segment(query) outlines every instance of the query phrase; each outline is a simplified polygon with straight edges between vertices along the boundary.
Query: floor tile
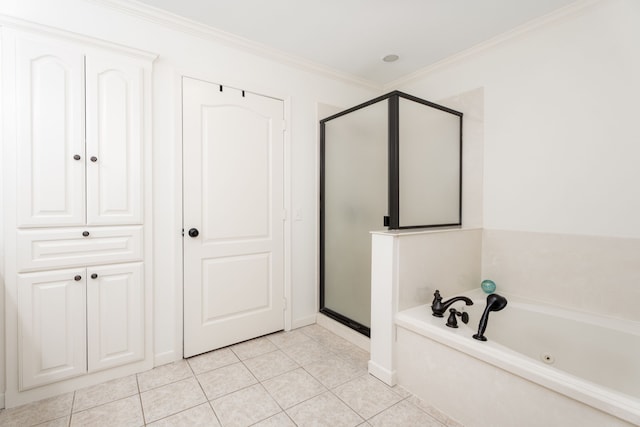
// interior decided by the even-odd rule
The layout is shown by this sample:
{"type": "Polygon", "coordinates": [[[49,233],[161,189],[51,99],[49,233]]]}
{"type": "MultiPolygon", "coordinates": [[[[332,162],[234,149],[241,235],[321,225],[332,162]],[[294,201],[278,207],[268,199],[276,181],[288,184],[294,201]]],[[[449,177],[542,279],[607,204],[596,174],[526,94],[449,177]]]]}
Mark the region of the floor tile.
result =
{"type": "Polygon", "coordinates": [[[205,393],[208,400],[213,400],[220,397],[251,385],[255,384],[257,381],[248,369],[241,363],[237,363],[232,365],[226,366],[197,376],[198,379],[205,393]]]}
{"type": "Polygon", "coordinates": [[[315,340],[320,341],[327,338],[335,335],[327,329],[317,324],[314,324],[307,326],[297,329],[297,330],[315,340]]]}
{"type": "Polygon", "coordinates": [[[328,352],[323,346],[316,341],[310,339],[296,345],[282,348],[282,351],[295,361],[300,365],[305,365],[322,360],[327,357],[328,352]]]}
{"type": "Polygon", "coordinates": [[[294,331],[284,332],[284,331],[273,334],[266,336],[266,338],[278,347],[281,348],[289,347],[295,345],[300,344],[306,341],[310,340],[310,337],[297,330],[292,330],[294,331]]]}
{"type": "Polygon", "coordinates": [[[247,341],[231,346],[231,350],[235,353],[240,360],[243,360],[258,356],[266,353],[274,351],[278,349],[274,344],[265,337],[261,337],[256,339],[247,341]]]}
{"type": "Polygon", "coordinates": [[[173,383],[141,393],[141,396],[145,419],[147,423],[172,415],[206,402],[206,398],[200,386],[194,377],[188,379],[173,383]]]}
{"type": "Polygon", "coordinates": [[[318,337],[318,342],[324,346],[328,350],[335,353],[342,353],[355,350],[360,348],[343,338],[333,334],[325,336],[318,337]]]}
{"type": "Polygon", "coordinates": [[[370,354],[366,351],[354,345],[340,352],[336,353],[337,356],[352,363],[365,369],[368,369],[368,363],[370,359],[370,354]]]}
{"type": "Polygon", "coordinates": [[[67,417],[64,417],[38,424],[33,427],[68,427],[70,422],[70,416],[65,416],[67,417]]]}
{"type": "Polygon", "coordinates": [[[405,399],[397,404],[368,420],[373,427],[442,427],[442,424],[437,421],[415,406],[405,399]]]}
{"type": "Polygon", "coordinates": [[[317,395],[318,395],[328,390],[324,386],[304,370],[300,368],[286,373],[263,382],[263,385],[270,394],[278,403],[282,408],[286,409],[317,395]]]}
{"type": "Polygon", "coordinates": [[[299,365],[280,350],[271,352],[252,358],[244,360],[245,365],[260,382],[276,376],[295,369],[299,367],[299,365]]]}
{"type": "Polygon", "coordinates": [[[296,427],[295,423],[283,412],[281,412],[267,419],[253,425],[252,427],[296,427]]]}
{"type": "Polygon", "coordinates": [[[402,398],[394,392],[389,387],[368,374],[357,378],[339,386],[332,391],[344,402],[364,419],[368,419],[399,402],[402,398]]]}
{"type": "Polygon", "coordinates": [[[321,382],[325,386],[330,389],[335,387],[359,376],[366,374],[366,369],[356,366],[351,363],[339,358],[336,356],[329,356],[324,359],[304,366],[304,369],[321,382]]]}
{"type": "Polygon", "coordinates": [[[271,398],[262,385],[257,384],[252,386],[238,391],[222,397],[211,402],[214,410],[224,427],[245,427],[266,419],[282,411],[275,401],[271,398]]]}
{"type": "Polygon", "coordinates": [[[150,427],[189,427],[196,426],[221,427],[209,403],[205,403],[171,416],[146,425],[150,427]]]}
{"type": "Polygon", "coordinates": [[[337,427],[354,427],[360,425],[364,420],[334,395],[330,391],[303,402],[285,411],[298,426],[337,427]]]}
{"type": "Polygon", "coordinates": [[[21,427],[27,425],[29,426],[53,420],[70,415],[74,393],[73,392],[65,394],[9,409],[0,412],[0,426],[17,426],[21,427]]]}
{"type": "Polygon", "coordinates": [[[160,366],[148,371],[138,374],[138,382],[141,393],[142,392],[158,387],[182,380],[194,376],[186,360],[181,360],[176,362],[160,366]]]}
{"type": "Polygon", "coordinates": [[[169,364],[135,375],[110,381],[56,397],[6,410],[0,410],[0,427],[136,426],[150,425],[155,427],[206,426],[217,427],[242,426],[265,427],[325,426],[368,427],[418,426],[461,427],[460,423],[398,386],[390,387],[366,373],[369,353],[318,325],[312,325],[289,332],[280,332],[169,364]]]}
{"type": "Polygon", "coordinates": [[[76,391],[73,406],[73,412],[77,412],[83,410],[138,394],[138,384],[135,374],[127,377],[117,379],[93,386],[81,389],[76,391]]]}
{"type": "Polygon", "coordinates": [[[230,348],[223,348],[218,350],[212,351],[207,353],[192,357],[187,360],[193,371],[196,375],[202,373],[235,363],[240,361],[230,348]]]}
{"type": "Polygon", "coordinates": [[[121,427],[136,427],[143,426],[144,423],[139,395],[129,397],[72,414],[70,427],[77,427],[92,426],[99,427],[103,426],[106,427],[116,426],[121,427]]]}

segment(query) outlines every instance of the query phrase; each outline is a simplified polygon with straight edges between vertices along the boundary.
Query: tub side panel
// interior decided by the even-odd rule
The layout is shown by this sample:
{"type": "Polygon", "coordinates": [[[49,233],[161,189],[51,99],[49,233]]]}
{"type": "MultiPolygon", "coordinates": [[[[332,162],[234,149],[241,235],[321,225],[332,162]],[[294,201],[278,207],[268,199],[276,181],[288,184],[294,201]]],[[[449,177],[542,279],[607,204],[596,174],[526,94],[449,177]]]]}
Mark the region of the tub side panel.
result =
{"type": "Polygon", "coordinates": [[[432,406],[458,420],[468,427],[495,425],[516,425],[522,427],[536,427],[542,425],[579,425],[583,427],[623,427],[634,425],[538,385],[434,341],[399,327],[397,334],[396,356],[398,384],[432,406]]]}

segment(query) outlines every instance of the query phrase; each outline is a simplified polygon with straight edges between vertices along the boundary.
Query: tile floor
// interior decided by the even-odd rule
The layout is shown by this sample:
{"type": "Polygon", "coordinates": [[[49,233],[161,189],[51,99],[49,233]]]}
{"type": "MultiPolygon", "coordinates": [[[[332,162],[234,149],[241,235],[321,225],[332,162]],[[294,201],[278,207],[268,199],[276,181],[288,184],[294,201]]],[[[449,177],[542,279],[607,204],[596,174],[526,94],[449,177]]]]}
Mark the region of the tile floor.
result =
{"type": "Polygon", "coordinates": [[[368,353],[318,325],[312,325],[289,332],[280,332],[163,366],[138,374],[15,408],[0,411],[0,426],[106,426],[110,427],[167,426],[257,426],[261,427],[314,426],[381,426],[424,427],[460,426],[456,422],[398,387],[389,387],[367,373],[368,353]]]}

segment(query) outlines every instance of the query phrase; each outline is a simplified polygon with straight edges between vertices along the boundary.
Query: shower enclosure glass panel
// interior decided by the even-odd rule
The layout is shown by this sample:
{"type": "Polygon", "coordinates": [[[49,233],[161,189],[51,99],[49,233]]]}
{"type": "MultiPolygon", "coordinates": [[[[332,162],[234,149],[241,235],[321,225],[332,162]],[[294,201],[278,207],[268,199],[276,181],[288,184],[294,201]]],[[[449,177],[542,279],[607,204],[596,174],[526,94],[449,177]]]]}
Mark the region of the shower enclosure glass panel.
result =
{"type": "Polygon", "coordinates": [[[399,227],[421,225],[448,224],[459,224],[461,204],[460,177],[461,158],[460,131],[461,120],[458,115],[404,98],[399,98],[399,200],[399,227]]]}
{"type": "Polygon", "coordinates": [[[368,335],[370,324],[371,239],[370,231],[383,228],[383,218],[388,208],[388,105],[386,99],[325,122],[323,144],[323,200],[324,208],[321,213],[323,224],[323,253],[322,280],[324,287],[321,298],[322,311],[345,322],[351,322],[351,326],[368,335]]]}
{"type": "Polygon", "coordinates": [[[461,226],[462,113],[401,92],[396,91],[321,120],[320,249],[320,312],[366,335],[370,336],[371,260],[371,231],[388,228],[395,229],[461,226]]]}

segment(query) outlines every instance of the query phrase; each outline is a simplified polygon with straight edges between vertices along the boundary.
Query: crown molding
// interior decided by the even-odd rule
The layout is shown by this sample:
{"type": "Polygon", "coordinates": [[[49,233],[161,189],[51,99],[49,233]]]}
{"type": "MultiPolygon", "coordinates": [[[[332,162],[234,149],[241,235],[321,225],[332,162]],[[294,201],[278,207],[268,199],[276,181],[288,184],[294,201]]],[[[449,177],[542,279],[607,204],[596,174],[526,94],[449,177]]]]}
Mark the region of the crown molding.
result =
{"type": "Polygon", "coordinates": [[[382,90],[382,85],[369,80],[345,73],[281,51],[247,39],[209,26],[135,0],[83,0],[87,2],[109,8],[156,24],[200,38],[217,42],[269,59],[292,66],[296,68],[365,88],[378,91],[382,90]]]}
{"type": "Polygon", "coordinates": [[[159,56],[154,53],[107,41],[77,33],[21,19],[10,15],[0,14],[0,27],[11,28],[16,30],[36,32],[60,39],[94,45],[104,49],[108,49],[127,54],[132,56],[139,57],[152,62],[159,56]]]}
{"type": "Polygon", "coordinates": [[[428,66],[400,78],[392,81],[383,85],[383,91],[386,92],[397,89],[402,86],[423,78],[432,73],[482,53],[492,48],[517,38],[538,29],[572,17],[583,11],[589,7],[602,2],[602,0],[579,0],[575,2],[528,22],[508,31],[428,66]]]}

